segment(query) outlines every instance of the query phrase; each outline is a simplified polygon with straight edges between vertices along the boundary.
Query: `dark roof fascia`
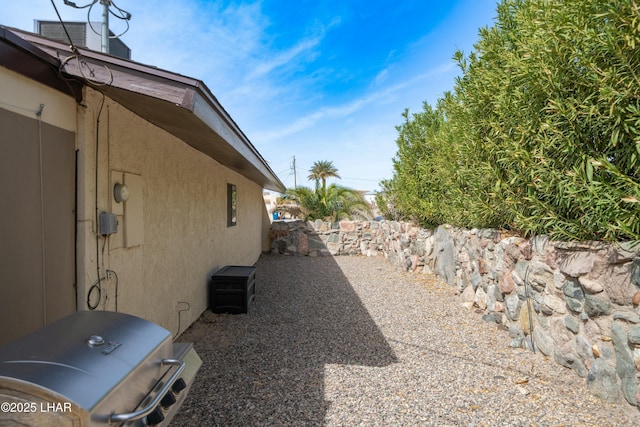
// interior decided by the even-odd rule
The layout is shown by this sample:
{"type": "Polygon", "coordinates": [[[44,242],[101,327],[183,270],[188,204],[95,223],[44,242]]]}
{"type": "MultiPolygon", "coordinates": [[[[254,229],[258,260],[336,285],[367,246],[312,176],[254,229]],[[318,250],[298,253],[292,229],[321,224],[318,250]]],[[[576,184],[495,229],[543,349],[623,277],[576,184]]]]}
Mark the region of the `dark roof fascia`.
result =
{"type": "Polygon", "coordinates": [[[16,30],[4,26],[0,26],[0,65],[19,74],[21,74],[72,97],[79,103],[82,99],[82,84],[75,81],[69,81],[62,78],[59,72],[59,68],[61,63],[57,58],[53,57],[33,44],[16,34],[16,30]]]}
{"type": "MultiPolygon", "coordinates": [[[[154,124],[164,129],[215,160],[268,189],[281,192],[285,192],[285,186],[270,168],[265,160],[202,81],[182,75],[121,58],[82,48],[76,48],[85,63],[94,66],[91,79],[95,82],[89,85],[154,124]],[[177,117],[181,117],[181,123],[177,123],[177,117]],[[158,108],[151,108],[152,103],[158,108]],[[175,122],[170,117],[176,117],[175,122]]],[[[65,64],[63,71],[84,81],[88,73],[74,60],[66,60],[75,55],[69,47],[59,42],[44,38],[36,34],[15,30],[27,41],[35,44],[65,64]]]]}
{"type": "Polygon", "coordinates": [[[227,137],[236,140],[234,146],[240,153],[244,157],[248,159],[254,159],[254,165],[258,167],[259,171],[266,176],[273,176],[274,185],[268,189],[284,193],[287,189],[272,170],[266,161],[259,152],[233,120],[219,103],[215,97],[207,88],[204,83],[200,82],[202,86],[199,86],[200,91],[196,92],[193,105],[193,112],[197,116],[211,127],[215,129],[216,117],[211,115],[214,113],[225,121],[227,127],[234,130],[233,135],[227,135],[227,137]]]}

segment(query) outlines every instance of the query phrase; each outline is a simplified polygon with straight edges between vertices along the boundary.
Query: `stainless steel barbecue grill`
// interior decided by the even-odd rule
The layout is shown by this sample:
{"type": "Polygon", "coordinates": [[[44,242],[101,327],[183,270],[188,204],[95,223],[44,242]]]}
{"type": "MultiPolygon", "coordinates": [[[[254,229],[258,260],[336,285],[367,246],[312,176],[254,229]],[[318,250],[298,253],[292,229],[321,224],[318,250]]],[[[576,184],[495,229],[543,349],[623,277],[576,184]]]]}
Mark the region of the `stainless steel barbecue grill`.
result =
{"type": "Polygon", "coordinates": [[[74,314],[0,348],[0,426],[18,425],[37,426],[49,425],[74,427],[116,425],[136,426],[151,425],[167,425],[184,400],[202,362],[190,344],[173,344],[170,332],[153,323],[124,313],[97,311],[85,311],[74,314]]]}

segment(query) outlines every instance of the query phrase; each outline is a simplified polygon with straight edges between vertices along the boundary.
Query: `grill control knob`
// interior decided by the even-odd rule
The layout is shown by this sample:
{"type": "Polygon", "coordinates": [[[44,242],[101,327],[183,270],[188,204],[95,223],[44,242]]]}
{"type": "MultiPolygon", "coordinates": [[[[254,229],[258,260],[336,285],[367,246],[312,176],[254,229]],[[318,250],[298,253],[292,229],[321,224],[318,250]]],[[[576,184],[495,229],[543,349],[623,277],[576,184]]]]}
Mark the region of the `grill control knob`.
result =
{"type": "Polygon", "coordinates": [[[160,403],[162,407],[166,409],[167,408],[176,403],[176,399],[174,393],[170,391],[165,394],[160,403]]]}
{"type": "Polygon", "coordinates": [[[99,346],[104,344],[105,343],[104,338],[98,335],[91,335],[88,340],[88,344],[93,347],[94,346],[99,346]]]}
{"type": "Polygon", "coordinates": [[[176,380],[172,386],[172,391],[177,394],[179,392],[187,387],[187,385],[183,378],[180,378],[176,380]]]}
{"type": "Polygon", "coordinates": [[[154,411],[147,415],[147,425],[156,425],[160,423],[164,420],[164,415],[161,410],[159,406],[154,409],[154,411]]]}

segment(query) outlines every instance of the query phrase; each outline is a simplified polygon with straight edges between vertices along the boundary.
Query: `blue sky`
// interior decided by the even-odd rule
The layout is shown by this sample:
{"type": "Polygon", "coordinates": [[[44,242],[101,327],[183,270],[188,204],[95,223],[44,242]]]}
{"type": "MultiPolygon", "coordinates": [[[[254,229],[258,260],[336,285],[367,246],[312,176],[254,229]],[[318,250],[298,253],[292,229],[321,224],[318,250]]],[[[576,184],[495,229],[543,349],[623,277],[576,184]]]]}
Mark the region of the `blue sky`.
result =
{"type": "MultiPolygon", "coordinates": [[[[132,50],[132,60],[202,80],[217,98],[287,186],[294,186],[292,159],[296,158],[297,184],[311,186],[307,179],[309,169],[316,160],[332,160],[341,175],[340,184],[359,190],[377,190],[379,181],[393,176],[392,159],[396,152],[396,126],[401,124],[404,109],[419,113],[424,101],[434,105],[443,92],[452,89],[459,70],[451,58],[458,49],[468,54],[477,40],[479,28],[493,25],[497,0],[394,0],[362,1],[358,0],[298,1],[270,0],[243,2],[192,0],[114,0],[116,5],[132,14],[129,31],[121,38],[132,50]]],[[[17,0],[0,5],[0,24],[33,32],[34,20],[57,20],[51,0],[17,0]]],[[[87,9],[77,10],[65,5],[63,0],[54,0],[64,20],[86,21],[87,9]]],[[[114,33],[122,32],[123,23],[111,18],[111,28],[114,33]]],[[[100,21],[100,8],[98,4],[92,11],[91,20],[100,21]]],[[[77,5],[87,5],[91,0],[74,0],[77,5]]]]}

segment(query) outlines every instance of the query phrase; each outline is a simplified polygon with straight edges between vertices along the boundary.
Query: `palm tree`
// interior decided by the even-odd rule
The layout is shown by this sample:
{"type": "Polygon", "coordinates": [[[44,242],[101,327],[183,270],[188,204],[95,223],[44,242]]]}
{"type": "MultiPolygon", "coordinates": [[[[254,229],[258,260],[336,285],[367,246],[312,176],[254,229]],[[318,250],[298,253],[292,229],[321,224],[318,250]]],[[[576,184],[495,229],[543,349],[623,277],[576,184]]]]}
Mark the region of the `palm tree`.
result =
{"type": "Polygon", "coordinates": [[[353,217],[367,218],[371,216],[371,208],[361,192],[355,191],[345,187],[339,186],[335,184],[331,184],[324,193],[324,198],[326,201],[326,209],[331,212],[331,217],[333,221],[337,221],[341,219],[350,219],[353,217]]]}
{"type": "Polygon", "coordinates": [[[371,216],[371,210],[362,193],[334,184],[326,187],[326,178],[331,177],[340,178],[338,171],[331,161],[316,161],[310,171],[309,179],[315,180],[315,190],[305,187],[288,188],[277,208],[277,211],[288,213],[295,217],[310,220],[319,219],[337,221],[344,218],[360,217],[367,218],[371,216]]]}
{"type": "Polygon", "coordinates": [[[312,167],[309,171],[310,173],[308,177],[309,180],[314,180],[316,184],[316,189],[318,189],[320,181],[322,182],[322,192],[326,194],[326,179],[330,177],[335,177],[340,179],[337,168],[334,166],[332,161],[315,161],[312,167]]]}
{"type": "Polygon", "coordinates": [[[320,205],[318,198],[319,193],[307,187],[298,186],[294,188],[288,188],[276,207],[276,211],[287,213],[296,218],[300,218],[308,220],[316,219],[317,217],[321,216],[320,205]]]}
{"type": "Polygon", "coordinates": [[[307,187],[288,188],[282,199],[282,204],[278,205],[276,209],[280,212],[285,212],[290,214],[295,217],[310,220],[321,219],[326,220],[337,221],[341,219],[357,217],[362,218],[369,218],[371,214],[370,206],[366,201],[361,193],[335,184],[330,184],[324,192],[318,187],[315,191],[307,187]]]}

